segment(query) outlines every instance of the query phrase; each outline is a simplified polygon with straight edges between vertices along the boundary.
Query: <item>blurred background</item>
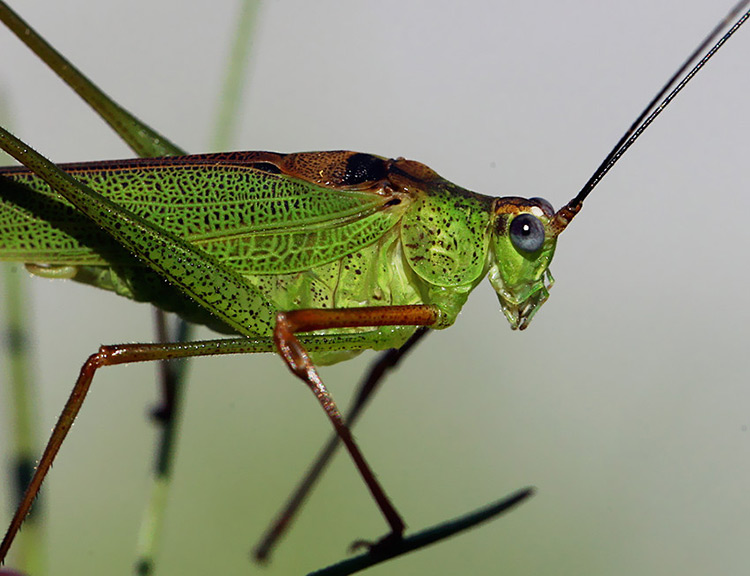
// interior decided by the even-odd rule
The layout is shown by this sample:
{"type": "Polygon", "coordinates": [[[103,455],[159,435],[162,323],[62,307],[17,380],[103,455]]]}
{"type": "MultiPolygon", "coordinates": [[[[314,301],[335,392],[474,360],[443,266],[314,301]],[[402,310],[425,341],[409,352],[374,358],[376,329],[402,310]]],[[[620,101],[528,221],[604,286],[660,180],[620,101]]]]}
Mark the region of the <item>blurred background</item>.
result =
{"type": "MultiPolygon", "coordinates": [[[[495,522],[438,546],[374,568],[369,574],[726,574],[745,573],[750,562],[750,394],[747,371],[749,309],[747,157],[750,30],[741,31],[599,186],[558,244],[551,298],[525,333],[510,332],[488,282],[477,288],[454,327],[428,338],[387,384],[355,432],[364,450],[412,530],[446,520],[529,484],[539,488],[534,499],[495,522]]],[[[573,196],[658,88],[731,6],[730,0],[633,0],[624,2],[267,2],[260,8],[236,149],[285,151],[348,149],[418,159],[459,185],[490,195],[544,196],[558,207],[573,196]]],[[[342,558],[352,539],[379,537],[385,526],[349,460],[340,454],[268,568],[249,563],[248,552],[330,430],[312,397],[273,355],[200,360],[193,364],[158,574],[301,574],[342,558]]],[[[116,100],[191,152],[207,151],[238,6],[232,2],[158,0],[113,2],[23,0],[15,9],[116,100]]],[[[145,416],[155,397],[153,365],[102,370],[45,486],[50,574],[128,574],[140,515],[146,497],[154,433],[145,416]]],[[[41,431],[50,430],[84,360],[99,344],[151,340],[151,309],[75,283],[34,278],[32,282],[41,431]]],[[[0,96],[16,133],[56,162],[129,157],[133,155],[60,81],[8,32],[0,29],[0,96]]],[[[342,404],[374,354],[323,370],[324,377],[342,404]]],[[[8,494],[1,493],[0,526],[9,518],[8,494]]]]}

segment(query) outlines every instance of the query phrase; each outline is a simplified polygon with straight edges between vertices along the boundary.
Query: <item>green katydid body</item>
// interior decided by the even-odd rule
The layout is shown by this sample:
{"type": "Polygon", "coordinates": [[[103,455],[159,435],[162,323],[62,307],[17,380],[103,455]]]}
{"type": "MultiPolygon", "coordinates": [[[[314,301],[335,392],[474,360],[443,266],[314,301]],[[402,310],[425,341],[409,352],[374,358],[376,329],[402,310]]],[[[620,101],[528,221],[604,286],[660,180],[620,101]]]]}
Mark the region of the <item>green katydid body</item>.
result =
{"type": "MultiPolygon", "coordinates": [[[[541,199],[494,198],[470,192],[447,181],[422,164],[402,159],[392,160],[355,152],[317,152],[286,155],[266,152],[233,153],[62,165],[63,169],[123,209],[200,250],[243,278],[251,287],[239,328],[195,304],[189,274],[178,285],[184,296],[133,256],[108,234],[29,171],[13,168],[0,171],[6,181],[0,181],[0,259],[54,267],[73,266],[73,279],[113,291],[134,300],[147,301],[220,331],[265,337],[271,335],[274,312],[311,308],[345,308],[418,304],[435,305],[441,312],[439,327],[451,326],[472,289],[488,274],[512,327],[523,329],[547,296],[551,280],[548,268],[556,243],[552,208],[541,199]],[[513,230],[512,221],[524,213],[529,221],[513,230]],[[530,245],[523,237],[535,234],[530,245]]],[[[397,348],[415,331],[413,326],[394,328],[359,328],[360,333],[379,332],[362,347],[397,348]]],[[[317,359],[330,362],[347,358],[353,353],[329,352],[317,359]]]]}
{"type": "MultiPolygon", "coordinates": [[[[64,165],[61,172],[0,127],[0,146],[30,169],[0,169],[0,260],[26,262],[32,272],[51,277],[65,276],[179,313],[186,319],[247,338],[189,343],[104,346],[86,361],[0,546],[1,565],[82,405],[97,368],[130,362],[242,352],[277,351],[291,369],[314,393],[349,452],[390,527],[390,533],[374,545],[375,556],[387,557],[400,544],[405,525],[369,468],[307,354],[310,349],[323,364],[345,359],[362,349],[402,347],[419,326],[450,327],[473,288],[488,275],[512,328],[524,329],[547,296],[553,280],[548,270],[559,234],[581,208],[584,198],[707,59],[706,55],[658,107],[653,106],[674,82],[673,78],[611,152],[580,193],[556,214],[545,200],[488,197],[457,187],[418,162],[350,152],[319,152],[284,155],[266,152],[234,153],[64,165]],[[323,332],[296,338],[294,333],[314,331],[323,326],[323,332]]],[[[75,70],[67,63],[57,64],[59,71],[75,70]]],[[[732,28],[733,32],[749,16],[748,12],[732,28]]],[[[23,24],[20,36],[32,32],[23,24]]],[[[290,516],[282,516],[282,529],[290,516]]]]}

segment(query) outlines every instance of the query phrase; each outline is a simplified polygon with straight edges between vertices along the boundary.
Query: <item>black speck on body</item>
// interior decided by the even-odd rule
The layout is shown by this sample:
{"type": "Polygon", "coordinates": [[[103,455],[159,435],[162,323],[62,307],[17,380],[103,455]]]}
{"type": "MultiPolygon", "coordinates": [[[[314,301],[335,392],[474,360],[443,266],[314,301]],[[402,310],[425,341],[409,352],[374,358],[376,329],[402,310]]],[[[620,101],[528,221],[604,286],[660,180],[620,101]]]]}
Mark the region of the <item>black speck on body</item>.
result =
{"type": "Polygon", "coordinates": [[[270,174],[281,174],[281,169],[273,163],[267,162],[253,162],[252,165],[253,168],[270,174]]]}
{"type": "Polygon", "coordinates": [[[352,186],[366,182],[377,181],[386,177],[387,173],[386,164],[382,159],[372,155],[363,153],[356,153],[349,157],[347,161],[345,173],[341,184],[345,186],[352,186]]]}

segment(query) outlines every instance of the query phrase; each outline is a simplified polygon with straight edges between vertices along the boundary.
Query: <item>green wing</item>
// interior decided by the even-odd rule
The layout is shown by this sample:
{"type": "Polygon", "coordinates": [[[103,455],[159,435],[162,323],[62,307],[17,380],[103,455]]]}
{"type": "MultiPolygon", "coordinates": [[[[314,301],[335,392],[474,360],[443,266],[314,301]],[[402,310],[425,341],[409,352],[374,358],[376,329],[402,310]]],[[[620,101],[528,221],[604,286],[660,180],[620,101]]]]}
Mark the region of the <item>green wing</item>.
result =
{"type": "MultiPolygon", "coordinates": [[[[243,275],[280,274],[305,270],[336,260],[375,242],[397,223],[406,205],[376,183],[366,181],[354,186],[324,185],[284,173],[272,160],[284,157],[270,153],[236,153],[141,160],[63,165],[64,169],[119,205],[200,247],[243,275]]],[[[4,169],[0,177],[0,259],[56,265],[134,265],[133,259],[104,233],[31,173],[16,169],[4,169]]]]}

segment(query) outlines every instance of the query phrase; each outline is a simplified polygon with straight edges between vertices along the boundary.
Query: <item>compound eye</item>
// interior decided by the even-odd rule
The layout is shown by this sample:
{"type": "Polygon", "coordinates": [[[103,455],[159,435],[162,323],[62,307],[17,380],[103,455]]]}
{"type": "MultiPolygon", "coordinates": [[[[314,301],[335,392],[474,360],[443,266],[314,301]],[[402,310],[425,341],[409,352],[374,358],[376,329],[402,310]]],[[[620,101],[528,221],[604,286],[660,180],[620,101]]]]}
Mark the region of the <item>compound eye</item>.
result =
{"type": "Polygon", "coordinates": [[[513,245],[519,252],[531,253],[535,252],[541,248],[545,239],[545,230],[543,225],[539,219],[530,214],[526,213],[518,216],[513,219],[510,225],[510,238],[513,245]]]}

